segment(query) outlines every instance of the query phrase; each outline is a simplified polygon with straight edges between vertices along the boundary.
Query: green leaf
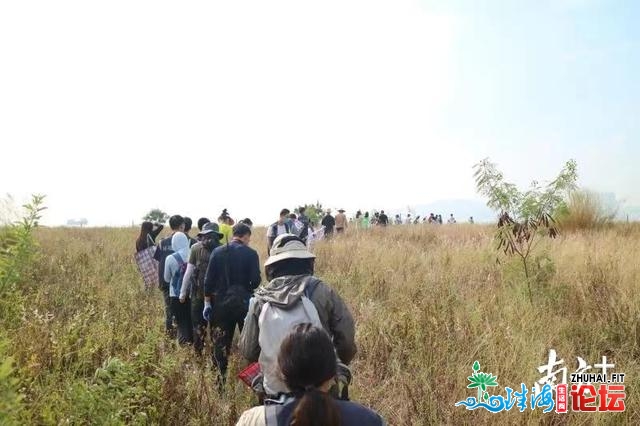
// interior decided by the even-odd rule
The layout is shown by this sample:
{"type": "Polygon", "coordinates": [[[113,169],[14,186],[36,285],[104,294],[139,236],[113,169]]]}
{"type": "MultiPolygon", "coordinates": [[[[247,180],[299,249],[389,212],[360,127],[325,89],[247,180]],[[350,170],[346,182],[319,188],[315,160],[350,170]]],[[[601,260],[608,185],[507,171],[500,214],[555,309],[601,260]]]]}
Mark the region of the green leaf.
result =
{"type": "Polygon", "coordinates": [[[473,365],[473,370],[475,371],[479,371],[480,369],[480,365],[478,361],[476,360],[473,365]]]}

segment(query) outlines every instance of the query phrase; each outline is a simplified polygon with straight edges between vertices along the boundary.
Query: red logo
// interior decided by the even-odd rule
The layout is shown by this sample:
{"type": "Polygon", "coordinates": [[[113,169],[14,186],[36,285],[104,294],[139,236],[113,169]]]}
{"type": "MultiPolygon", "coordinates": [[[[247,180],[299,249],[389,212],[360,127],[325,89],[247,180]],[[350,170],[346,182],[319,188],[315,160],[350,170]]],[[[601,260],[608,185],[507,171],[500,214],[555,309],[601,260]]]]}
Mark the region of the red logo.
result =
{"type": "MultiPolygon", "coordinates": [[[[572,411],[581,412],[621,412],[625,410],[625,403],[624,399],[626,398],[625,385],[612,385],[600,384],[597,391],[595,386],[590,384],[583,384],[579,385],[575,384],[571,386],[572,411]],[[597,401],[599,395],[599,405],[597,401]]],[[[561,395],[558,392],[558,398],[561,395]]],[[[566,385],[557,385],[562,386],[566,387],[566,385]]],[[[558,404],[561,401],[558,399],[558,404]]]]}

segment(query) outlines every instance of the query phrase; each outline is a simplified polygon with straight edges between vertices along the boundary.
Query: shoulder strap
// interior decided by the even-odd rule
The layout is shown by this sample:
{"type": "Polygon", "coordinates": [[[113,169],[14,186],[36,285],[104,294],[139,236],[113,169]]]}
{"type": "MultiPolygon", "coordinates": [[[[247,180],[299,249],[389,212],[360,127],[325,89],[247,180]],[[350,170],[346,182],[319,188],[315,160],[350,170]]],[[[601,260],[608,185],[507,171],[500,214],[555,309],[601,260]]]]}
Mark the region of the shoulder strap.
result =
{"type": "Polygon", "coordinates": [[[183,264],[186,263],[182,258],[178,252],[175,252],[171,254],[172,258],[173,256],[174,258],[180,267],[182,267],[183,264]]]}
{"type": "Polygon", "coordinates": [[[226,247],[225,267],[225,271],[226,285],[227,289],[225,291],[229,289],[231,285],[230,280],[229,265],[230,247],[229,242],[227,242],[226,247]]]}
{"type": "Polygon", "coordinates": [[[283,406],[279,404],[270,404],[265,406],[265,420],[266,426],[278,426],[278,418],[277,420],[278,415],[282,410],[283,406]]]}
{"type": "Polygon", "coordinates": [[[309,276],[306,280],[304,294],[307,299],[311,300],[311,298],[321,280],[313,276],[309,276]]]}

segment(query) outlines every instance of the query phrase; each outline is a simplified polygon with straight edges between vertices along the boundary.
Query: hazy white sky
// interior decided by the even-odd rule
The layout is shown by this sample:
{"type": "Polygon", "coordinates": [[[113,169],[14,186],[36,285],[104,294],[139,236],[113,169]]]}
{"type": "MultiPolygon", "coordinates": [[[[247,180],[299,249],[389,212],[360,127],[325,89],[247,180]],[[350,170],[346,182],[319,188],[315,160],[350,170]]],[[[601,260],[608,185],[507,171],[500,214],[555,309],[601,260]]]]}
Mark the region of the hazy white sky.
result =
{"type": "Polygon", "coordinates": [[[445,198],[476,198],[471,166],[487,155],[500,164],[508,177],[520,184],[552,177],[568,158],[577,158],[582,184],[597,190],[614,192],[626,201],[638,203],[640,88],[638,84],[638,6],[608,7],[596,0],[488,2],[456,1],[286,1],[178,2],[129,0],[104,2],[70,1],[21,1],[0,3],[0,191],[21,198],[32,192],[48,194],[46,223],[59,224],[71,218],[87,217],[91,224],[131,224],[152,207],[197,218],[217,216],[224,206],[237,218],[248,216],[260,224],[272,221],[282,207],[320,200],[327,206],[349,209],[393,208],[445,198]]]}

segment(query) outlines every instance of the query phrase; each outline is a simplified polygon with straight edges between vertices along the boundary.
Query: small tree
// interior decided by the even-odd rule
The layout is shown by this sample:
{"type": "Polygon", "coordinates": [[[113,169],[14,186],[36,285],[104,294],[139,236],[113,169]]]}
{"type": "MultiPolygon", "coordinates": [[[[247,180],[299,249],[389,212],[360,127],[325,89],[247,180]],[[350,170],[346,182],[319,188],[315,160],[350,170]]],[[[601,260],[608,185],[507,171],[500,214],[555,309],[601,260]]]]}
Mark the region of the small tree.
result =
{"type": "Polygon", "coordinates": [[[478,192],[488,198],[487,205],[491,208],[500,212],[498,220],[498,228],[495,235],[498,250],[502,250],[507,255],[517,255],[522,262],[530,301],[533,302],[532,298],[529,259],[536,246],[544,235],[555,238],[558,232],[553,215],[564,204],[568,193],[576,188],[577,172],[577,166],[574,160],[567,161],[557,178],[543,187],[537,181],[533,181],[530,189],[523,192],[519,191],[515,185],[504,181],[503,175],[489,159],[484,159],[474,166],[476,170],[474,175],[478,192]]]}
{"type": "Polygon", "coordinates": [[[156,222],[163,224],[169,219],[169,215],[161,210],[157,208],[150,210],[143,218],[143,220],[147,221],[156,222]]]}

